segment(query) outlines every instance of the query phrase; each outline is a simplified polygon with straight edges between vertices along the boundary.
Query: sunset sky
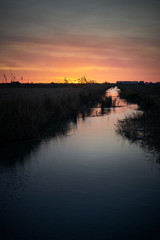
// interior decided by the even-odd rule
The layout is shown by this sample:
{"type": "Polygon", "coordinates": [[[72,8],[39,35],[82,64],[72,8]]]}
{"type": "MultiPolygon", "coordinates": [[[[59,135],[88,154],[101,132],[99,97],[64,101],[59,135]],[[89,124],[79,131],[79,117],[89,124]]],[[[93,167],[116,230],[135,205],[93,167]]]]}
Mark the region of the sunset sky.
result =
{"type": "Polygon", "coordinates": [[[160,81],[160,1],[156,0],[70,0],[0,0],[0,82],[4,81],[3,73],[10,82],[12,73],[18,82],[23,76],[23,82],[52,82],[63,81],[64,78],[79,78],[84,75],[89,79],[95,80],[98,82],[114,82],[122,80],[133,81],[151,81],[155,82],[160,81]]]}

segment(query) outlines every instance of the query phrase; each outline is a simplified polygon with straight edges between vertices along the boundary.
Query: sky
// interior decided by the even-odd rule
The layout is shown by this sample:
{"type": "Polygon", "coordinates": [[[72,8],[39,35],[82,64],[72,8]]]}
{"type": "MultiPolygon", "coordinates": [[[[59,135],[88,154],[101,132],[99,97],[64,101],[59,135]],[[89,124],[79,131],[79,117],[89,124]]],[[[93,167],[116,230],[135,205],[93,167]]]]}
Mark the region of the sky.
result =
{"type": "Polygon", "coordinates": [[[23,77],[23,82],[62,82],[64,78],[73,79],[79,78],[85,75],[87,79],[94,80],[98,82],[135,81],[155,82],[160,81],[160,0],[67,0],[0,0],[0,82],[4,81],[4,73],[8,82],[13,80],[13,75],[18,82],[23,77]]]}

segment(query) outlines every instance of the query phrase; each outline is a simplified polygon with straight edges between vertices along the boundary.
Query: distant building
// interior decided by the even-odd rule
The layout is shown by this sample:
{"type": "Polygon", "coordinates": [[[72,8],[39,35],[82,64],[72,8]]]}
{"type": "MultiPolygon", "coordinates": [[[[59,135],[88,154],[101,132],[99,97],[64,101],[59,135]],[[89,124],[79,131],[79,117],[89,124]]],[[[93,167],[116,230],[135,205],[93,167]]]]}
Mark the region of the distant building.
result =
{"type": "Polygon", "coordinates": [[[138,81],[117,81],[117,84],[123,84],[121,85],[126,84],[135,84],[133,85],[138,84],[138,81]]]}
{"type": "Polygon", "coordinates": [[[139,84],[142,84],[140,85],[144,84],[144,81],[140,81],[139,84]]]}

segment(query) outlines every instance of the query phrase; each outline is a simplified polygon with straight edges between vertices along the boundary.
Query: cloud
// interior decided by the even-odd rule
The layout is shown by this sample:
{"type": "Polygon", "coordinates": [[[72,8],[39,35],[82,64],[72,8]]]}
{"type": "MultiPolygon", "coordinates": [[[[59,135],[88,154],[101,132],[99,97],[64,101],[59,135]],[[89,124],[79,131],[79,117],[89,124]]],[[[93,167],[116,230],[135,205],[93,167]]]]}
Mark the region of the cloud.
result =
{"type": "MultiPolygon", "coordinates": [[[[147,72],[149,76],[158,76],[159,63],[160,57],[159,51],[160,47],[159,18],[160,2],[153,0],[140,1],[116,0],[92,0],[84,1],[70,0],[66,1],[62,0],[48,0],[44,1],[40,0],[30,0],[26,1],[22,0],[13,1],[9,0],[2,0],[0,3],[0,44],[1,51],[0,60],[0,67],[2,71],[11,67],[18,70],[30,71],[35,78],[35,72],[44,72],[48,71],[56,73],[56,77],[63,72],[67,74],[85,72],[98,77],[98,73],[104,80],[106,74],[113,79],[118,77],[118,74],[128,76],[136,72],[138,74],[147,72]]],[[[139,75],[135,74],[135,78],[139,75]]]]}

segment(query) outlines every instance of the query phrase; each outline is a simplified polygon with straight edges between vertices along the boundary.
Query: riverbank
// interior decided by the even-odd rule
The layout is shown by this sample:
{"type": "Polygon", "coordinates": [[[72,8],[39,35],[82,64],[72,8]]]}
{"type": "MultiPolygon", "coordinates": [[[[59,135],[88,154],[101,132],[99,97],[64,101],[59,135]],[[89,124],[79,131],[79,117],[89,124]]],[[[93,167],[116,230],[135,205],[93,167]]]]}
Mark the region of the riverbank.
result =
{"type": "Polygon", "coordinates": [[[109,86],[101,84],[94,84],[90,85],[84,85],[74,88],[69,87],[71,86],[60,88],[8,88],[0,88],[0,113],[1,111],[0,120],[0,142],[19,141],[23,140],[28,139],[38,138],[43,136],[51,131],[55,131],[64,123],[70,121],[75,121],[80,113],[84,114],[87,109],[93,106],[97,103],[102,101],[102,97],[109,86]]]}
{"type": "Polygon", "coordinates": [[[123,86],[119,88],[121,89],[120,96],[125,99],[129,102],[136,103],[138,104],[143,113],[138,113],[134,115],[126,117],[124,120],[119,121],[119,123],[117,126],[117,132],[122,135],[122,136],[131,140],[132,141],[142,140],[140,144],[144,147],[147,147],[149,150],[160,151],[160,87],[158,86],[123,86]],[[140,131],[136,129],[141,129],[140,131]]]}

